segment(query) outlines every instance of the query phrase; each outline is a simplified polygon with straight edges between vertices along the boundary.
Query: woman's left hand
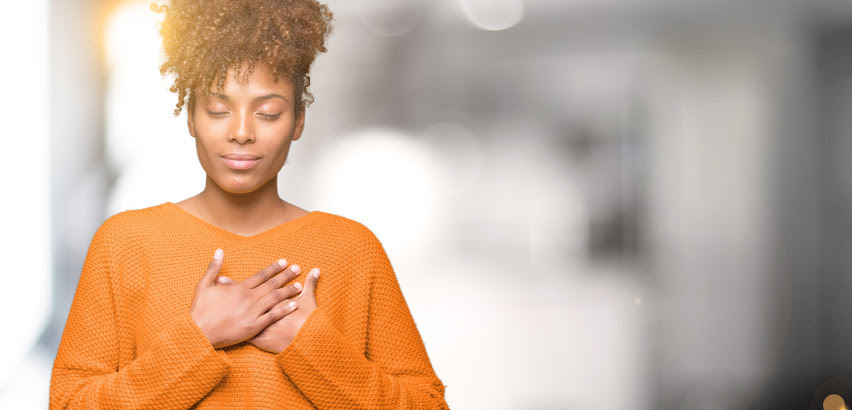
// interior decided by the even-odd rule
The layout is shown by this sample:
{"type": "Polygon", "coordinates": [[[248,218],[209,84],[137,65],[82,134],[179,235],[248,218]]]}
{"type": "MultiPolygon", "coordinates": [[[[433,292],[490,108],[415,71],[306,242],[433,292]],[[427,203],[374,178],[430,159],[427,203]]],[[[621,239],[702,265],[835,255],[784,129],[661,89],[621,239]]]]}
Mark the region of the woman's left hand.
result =
{"type": "MultiPolygon", "coordinates": [[[[315,294],[319,273],[319,268],[313,268],[306,277],[304,287],[298,296],[291,299],[297,304],[296,310],[273,323],[247,341],[261,349],[276,354],[284,350],[292,341],[308,317],[317,307],[315,294]]],[[[232,279],[220,276],[218,283],[225,284],[232,279]]]]}

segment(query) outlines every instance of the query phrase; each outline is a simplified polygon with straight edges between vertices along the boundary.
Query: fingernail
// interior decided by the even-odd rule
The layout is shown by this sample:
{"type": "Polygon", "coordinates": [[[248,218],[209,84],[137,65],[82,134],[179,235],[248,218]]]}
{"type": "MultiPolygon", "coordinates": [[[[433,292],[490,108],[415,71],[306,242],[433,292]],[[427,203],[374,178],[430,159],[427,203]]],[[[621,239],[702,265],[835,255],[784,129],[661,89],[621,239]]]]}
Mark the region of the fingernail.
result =
{"type": "Polygon", "coordinates": [[[289,302],[287,306],[292,309],[295,309],[297,307],[295,302],[289,302]]]}
{"type": "Polygon", "coordinates": [[[320,273],[320,269],[318,268],[313,268],[311,272],[311,273],[314,277],[318,279],[320,273]]]}
{"type": "Polygon", "coordinates": [[[278,262],[279,266],[283,267],[286,266],[287,262],[285,259],[279,259],[278,262]]]}
{"type": "Polygon", "coordinates": [[[292,265],[290,269],[291,269],[291,271],[295,273],[299,273],[300,271],[300,267],[297,265],[292,265]]]}
{"type": "Polygon", "coordinates": [[[223,253],[222,249],[216,249],[216,251],[214,253],[214,257],[215,259],[219,259],[221,258],[223,253]]]}
{"type": "Polygon", "coordinates": [[[302,288],[302,284],[298,282],[297,282],[293,284],[294,288],[298,289],[296,290],[301,290],[302,288]]]}

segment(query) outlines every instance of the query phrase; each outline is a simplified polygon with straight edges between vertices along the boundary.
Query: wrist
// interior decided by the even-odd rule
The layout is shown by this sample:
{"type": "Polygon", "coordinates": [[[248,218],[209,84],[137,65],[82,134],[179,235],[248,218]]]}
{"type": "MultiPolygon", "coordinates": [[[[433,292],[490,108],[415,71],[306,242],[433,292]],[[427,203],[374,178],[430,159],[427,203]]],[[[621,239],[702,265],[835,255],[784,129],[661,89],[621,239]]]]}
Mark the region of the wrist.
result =
{"type": "Polygon", "coordinates": [[[221,348],[221,342],[218,338],[214,337],[214,333],[210,330],[207,322],[195,316],[194,312],[190,312],[190,314],[197,327],[198,327],[207,339],[211,346],[215,349],[221,348]]]}

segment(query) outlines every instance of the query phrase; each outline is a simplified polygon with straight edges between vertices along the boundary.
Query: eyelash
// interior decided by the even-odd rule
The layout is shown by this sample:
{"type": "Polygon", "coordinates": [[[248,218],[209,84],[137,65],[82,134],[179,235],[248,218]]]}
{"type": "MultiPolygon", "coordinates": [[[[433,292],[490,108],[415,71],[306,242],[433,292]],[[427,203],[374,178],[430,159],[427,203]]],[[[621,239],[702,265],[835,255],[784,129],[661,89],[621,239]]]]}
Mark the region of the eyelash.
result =
{"type": "MultiPolygon", "coordinates": [[[[281,114],[266,114],[260,113],[262,114],[258,114],[263,118],[269,120],[274,120],[279,118],[281,114]]],[[[227,112],[218,112],[207,110],[208,114],[213,117],[221,117],[227,114],[227,112]]]]}

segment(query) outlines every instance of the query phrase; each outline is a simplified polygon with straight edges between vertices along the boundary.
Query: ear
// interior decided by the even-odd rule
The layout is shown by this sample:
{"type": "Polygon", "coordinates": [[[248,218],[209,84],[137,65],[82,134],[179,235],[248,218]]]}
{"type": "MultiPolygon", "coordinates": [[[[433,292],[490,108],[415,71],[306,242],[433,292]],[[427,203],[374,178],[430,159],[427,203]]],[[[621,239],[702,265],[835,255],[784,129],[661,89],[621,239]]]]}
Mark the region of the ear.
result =
{"type": "Polygon", "coordinates": [[[195,137],[194,118],[193,113],[188,110],[187,111],[187,124],[190,136],[191,135],[194,139],[195,137]]]}
{"type": "Polygon", "coordinates": [[[294,131],[292,139],[294,141],[299,139],[304,129],[305,117],[305,107],[304,104],[298,112],[296,116],[296,122],[294,131]]]}

